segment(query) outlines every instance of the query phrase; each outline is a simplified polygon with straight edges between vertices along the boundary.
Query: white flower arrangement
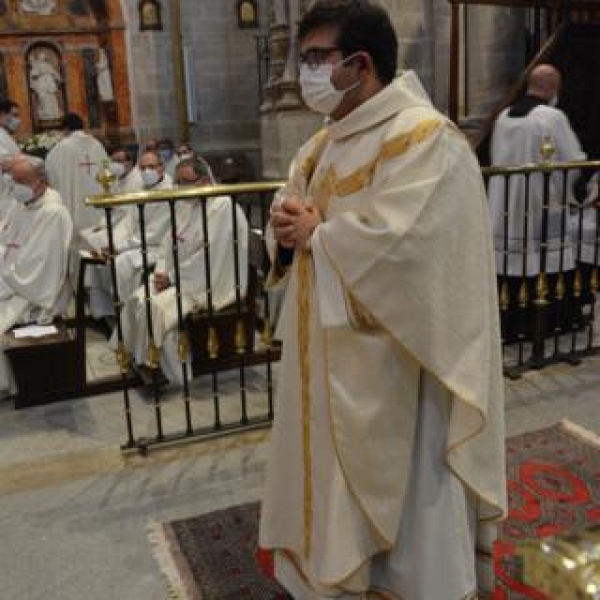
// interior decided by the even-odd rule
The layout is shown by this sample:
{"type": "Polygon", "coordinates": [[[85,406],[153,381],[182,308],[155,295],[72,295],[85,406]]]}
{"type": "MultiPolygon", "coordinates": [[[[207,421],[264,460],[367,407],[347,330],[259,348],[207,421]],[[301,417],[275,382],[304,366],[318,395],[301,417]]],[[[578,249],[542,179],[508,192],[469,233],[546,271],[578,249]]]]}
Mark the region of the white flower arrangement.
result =
{"type": "Polygon", "coordinates": [[[48,131],[33,135],[24,142],[21,147],[22,151],[25,153],[36,155],[44,157],[49,151],[61,138],[61,133],[56,131],[48,131]]]}

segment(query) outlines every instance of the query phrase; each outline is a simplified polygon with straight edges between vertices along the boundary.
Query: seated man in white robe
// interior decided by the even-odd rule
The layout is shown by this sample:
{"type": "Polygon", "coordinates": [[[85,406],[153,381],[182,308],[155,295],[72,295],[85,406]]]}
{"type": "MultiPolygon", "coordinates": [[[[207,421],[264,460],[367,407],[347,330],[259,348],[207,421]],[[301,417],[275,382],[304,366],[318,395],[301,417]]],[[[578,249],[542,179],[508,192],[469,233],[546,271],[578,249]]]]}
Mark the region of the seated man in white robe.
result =
{"type": "MultiPolygon", "coordinates": [[[[143,264],[141,250],[141,233],[138,206],[132,205],[127,208],[126,216],[114,227],[113,236],[116,255],[116,268],[120,301],[125,301],[140,285],[143,264]]],[[[156,262],[158,249],[168,229],[170,219],[168,203],[164,202],[146,204],[144,210],[144,227],[147,250],[148,266],[152,267],[156,262]]],[[[95,319],[114,315],[112,296],[112,286],[109,267],[92,268],[85,284],[90,288],[90,311],[95,319]]],[[[147,151],[142,154],[139,160],[138,167],[142,183],[141,191],[150,191],[167,190],[172,188],[172,179],[165,173],[163,163],[156,151],[147,151]]],[[[100,254],[107,254],[109,248],[103,247],[100,254]]]]}
{"type": "Polygon", "coordinates": [[[14,159],[20,155],[6,155],[4,156],[0,156],[0,232],[2,231],[3,225],[9,213],[16,201],[13,194],[13,182],[11,172],[14,159]]]}
{"type": "MultiPolygon", "coordinates": [[[[204,200],[195,200],[187,212],[188,217],[177,222],[177,246],[181,288],[182,310],[184,316],[194,309],[205,308],[207,304],[207,284],[205,274],[205,246],[207,250],[210,262],[210,279],[213,309],[218,310],[236,301],[236,278],[234,261],[233,200],[227,196],[218,196],[204,200]],[[203,209],[204,202],[207,221],[208,240],[205,240],[203,209]]],[[[150,282],[153,337],[154,344],[161,350],[161,365],[163,372],[171,382],[182,383],[181,364],[177,355],[177,327],[178,323],[172,234],[170,230],[163,241],[155,270],[150,282]]],[[[127,301],[121,314],[124,339],[126,347],[137,365],[147,364],[150,341],[147,320],[147,305],[144,288],[140,287],[127,301]]],[[[179,187],[208,185],[212,183],[212,178],[204,163],[196,158],[182,160],[176,168],[176,180],[179,187]]],[[[240,295],[245,296],[248,274],[248,225],[244,214],[240,207],[236,207],[240,295]]]]}
{"type": "MultiPolygon", "coordinates": [[[[119,147],[112,150],[108,168],[115,178],[111,192],[117,194],[141,191],[144,185],[132,151],[124,147],[119,147]]],[[[79,234],[85,246],[95,252],[100,252],[108,246],[108,242],[106,218],[104,214],[99,214],[99,220],[94,227],[84,229],[79,234]]],[[[125,206],[112,209],[111,216],[111,223],[114,228],[133,208],[125,206]]]]}
{"type": "MultiPolygon", "coordinates": [[[[557,273],[563,272],[567,290],[566,299],[572,296],[574,255],[569,229],[563,230],[563,217],[568,220],[569,202],[574,199],[574,186],[579,174],[573,171],[569,174],[566,189],[567,198],[563,198],[563,174],[557,171],[550,177],[546,244],[542,241],[543,233],[544,178],[541,173],[533,174],[529,180],[529,201],[526,205],[526,178],[521,175],[509,178],[508,207],[505,192],[506,178],[499,176],[491,178],[488,190],[496,253],[496,265],[500,285],[508,284],[510,303],[508,311],[503,311],[503,328],[505,341],[529,338],[534,320],[531,307],[525,315],[519,305],[519,291],[523,283],[527,284],[530,308],[536,296],[536,282],[538,273],[542,270],[549,275],[551,310],[548,332],[568,328],[572,316],[569,306],[560,307],[554,302],[557,273]],[[509,232],[505,240],[505,227],[509,232]],[[525,222],[528,230],[524,235],[525,222]]],[[[561,75],[552,65],[542,64],[534,68],[529,75],[526,93],[512,106],[505,109],[499,116],[495,124],[491,145],[492,164],[505,166],[538,163],[542,160],[541,147],[546,139],[556,148],[551,160],[557,162],[584,160],[585,155],[565,113],[555,106],[561,86],[561,75]]]]}
{"type": "MultiPolygon", "coordinates": [[[[65,307],[68,254],[73,228],[69,214],[57,192],[49,187],[44,162],[36,157],[23,156],[16,159],[12,167],[12,175],[14,182],[13,192],[16,202],[0,235],[0,335],[18,323],[36,322],[41,324],[51,322],[54,316],[61,314],[65,307]]],[[[0,394],[13,393],[11,373],[4,354],[0,354],[0,394]]]]}
{"type": "Polygon", "coordinates": [[[19,107],[15,102],[9,99],[0,99],[0,156],[9,156],[18,154],[20,150],[13,136],[20,126],[21,120],[19,117],[19,107]]]}
{"type": "Polygon", "coordinates": [[[369,0],[316,0],[298,24],[301,93],[308,107],[329,117],[324,128],[299,150],[287,183],[270,213],[275,242],[269,284],[285,286],[286,295],[279,327],[283,341],[269,462],[260,521],[260,545],[274,552],[275,575],[293,597],[301,600],[341,599],[463,600],[476,597],[475,536],[482,526],[506,514],[503,389],[493,249],[487,202],[479,166],[466,139],[448,119],[435,109],[413,71],[397,74],[398,40],[386,11],[369,0]]]}

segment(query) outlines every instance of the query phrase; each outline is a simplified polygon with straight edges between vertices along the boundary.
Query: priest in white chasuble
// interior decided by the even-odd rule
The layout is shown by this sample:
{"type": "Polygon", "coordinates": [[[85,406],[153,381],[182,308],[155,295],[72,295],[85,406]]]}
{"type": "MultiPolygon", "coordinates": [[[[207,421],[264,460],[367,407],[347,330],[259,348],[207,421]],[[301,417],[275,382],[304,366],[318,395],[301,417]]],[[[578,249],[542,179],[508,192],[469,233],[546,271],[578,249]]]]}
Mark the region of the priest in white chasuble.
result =
{"type": "Polygon", "coordinates": [[[0,158],[18,154],[20,150],[13,136],[20,126],[21,122],[19,115],[19,107],[15,102],[9,99],[0,99],[0,158]]]}
{"type": "MultiPolygon", "coordinates": [[[[71,219],[57,192],[49,187],[43,161],[39,158],[24,156],[14,162],[12,170],[16,203],[10,212],[0,235],[0,333],[4,333],[16,324],[29,322],[48,323],[65,309],[68,296],[66,279],[69,247],[73,231],[71,219]]],[[[0,353],[0,394],[13,392],[11,374],[5,357],[0,353]]]]}
{"type": "MultiPolygon", "coordinates": [[[[248,275],[248,224],[243,211],[239,206],[235,207],[235,222],[234,226],[232,198],[228,196],[217,196],[193,202],[187,216],[178,221],[176,236],[181,288],[182,313],[184,317],[194,309],[207,308],[206,248],[210,264],[210,289],[213,309],[218,310],[236,302],[236,283],[240,284],[240,297],[245,297],[248,275]],[[238,250],[238,272],[236,281],[235,262],[235,250],[236,246],[238,250]]],[[[161,351],[160,363],[163,372],[172,383],[182,383],[181,363],[178,354],[176,282],[172,234],[170,230],[163,240],[154,272],[150,282],[153,333],[152,341],[161,351]]],[[[121,313],[124,341],[136,364],[143,365],[148,362],[150,339],[147,321],[147,306],[144,288],[140,287],[126,302],[121,313]]],[[[181,160],[176,169],[176,180],[178,187],[209,185],[215,183],[205,162],[197,158],[181,160]]]]}
{"type": "Polygon", "coordinates": [[[457,600],[475,596],[475,539],[478,529],[506,514],[502,368],[493,248],[485,192],[478,164],[461,132],[433,107],[415,75],[409,71],[396,78],[397,39],[387,13],[366,0],[322,0],[315,3],[299,23],[300,81],[307,106],[329,116],[326,127],[301,149],[293,165],[289,182],[271,212],[275,260],[269,283],[287,286],[280,326],[283,348],[260,529],[260,546],[274,551],[275,575],[295,598],[400,598],[404,600],[457,600]]]}
{"type": "Polygon", "coordinates": [[[83,121],[80,116],[74,113],[68,113],[63,117],[62,128],[65,136],[51,149],[46,158],[46,165],[50,179],[51,186],[59,192],[71,215],[76,233],[95,224],[98,220],[99,214],[95,208],[86,206],[84,202],[85,198],[89,196],[102,193],[103,189],[96,180],[97,175],[108,156],[102,144],[94,137],[83,130],[83,121]]]}

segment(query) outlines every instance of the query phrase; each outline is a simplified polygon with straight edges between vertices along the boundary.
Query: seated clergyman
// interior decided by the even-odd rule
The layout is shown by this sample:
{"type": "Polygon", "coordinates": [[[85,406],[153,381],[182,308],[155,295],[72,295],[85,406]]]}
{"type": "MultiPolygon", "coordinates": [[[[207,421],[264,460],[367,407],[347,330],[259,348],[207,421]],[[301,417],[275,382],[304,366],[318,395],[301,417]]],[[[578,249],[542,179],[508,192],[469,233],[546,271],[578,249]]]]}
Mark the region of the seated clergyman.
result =
{"type": "MultiPolygon", "coordinates": [[[[182,308],[184,317],[194,309],[207,307],[207,286],[205,266],[205,246],[207,245],[210,263],[210,285],[213,309],[217,310],[236,301],[236,276],[234,250],[234,230],[232,200],[229,196],[218,196],[192,202],[186,218],[177,223],[177,244],[182,296],[182,308]],[[202,205],[205,201],[207,240],[205,239],[204,214],[202,205]]],[[[177,310],[172,235],[169,231],[163,240],[153,276],[150,280],[153,339],[156,346],[163,349],[161,353],[161,366],[165,375],[173,382],[181,382],[179,362],[176,351],[177,310]]],[[[127,300],[121,313],[124,341],[136,364],[144,364],[148,362],[149,337],[147,321],[145,292],[142,286],[127,300]]],[[[177,164],[176,181],[179,187],[209,185],[212,180],[204,162],[197,159],[186,159],[177,164]]],[[[239,268],[238,279],[241,296],[245,294],[247,282],[248,244],[248,225],[244,214],[240,207],[236,206],[236,212],[239,268]]]]}
{"type": "MultiPolygon", "coordinates": [[[[12,193],[16,202],[7,215],[0,237],[0,335],[17,324],[31,322],[48,323],[65,308],[68,293],[67,274],[69,247],[73,230],[71,218],[58,193],[49,187],[44,162],[38,158],[23,155],[17,158],[12,165],[12,193]]],[[[0,352],[0,395],[14,392],[11,375],[5,356],[0,352]]]]}

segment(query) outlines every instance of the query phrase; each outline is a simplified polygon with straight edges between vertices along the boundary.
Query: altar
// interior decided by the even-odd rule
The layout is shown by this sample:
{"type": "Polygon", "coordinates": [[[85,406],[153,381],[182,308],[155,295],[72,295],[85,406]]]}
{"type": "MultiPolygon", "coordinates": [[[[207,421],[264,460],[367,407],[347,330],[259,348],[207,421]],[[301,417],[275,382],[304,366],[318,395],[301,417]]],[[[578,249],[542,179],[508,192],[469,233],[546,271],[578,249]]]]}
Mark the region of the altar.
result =
{"type": "Polygon", "coordinates": [[[125,143],[133,140],[133,134],[125,42],[125,26],[119,0],[0,0],[0,97],[8,97],[19,104],[22,122],[18,136],[23,140],[34,134],[57,129],[65,112],[76,112],[83,117],[89,130],[106,143],[125,143]]]}

